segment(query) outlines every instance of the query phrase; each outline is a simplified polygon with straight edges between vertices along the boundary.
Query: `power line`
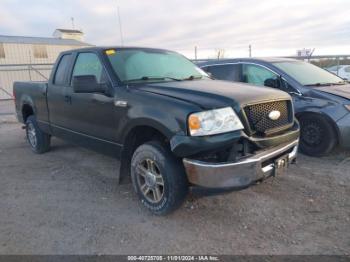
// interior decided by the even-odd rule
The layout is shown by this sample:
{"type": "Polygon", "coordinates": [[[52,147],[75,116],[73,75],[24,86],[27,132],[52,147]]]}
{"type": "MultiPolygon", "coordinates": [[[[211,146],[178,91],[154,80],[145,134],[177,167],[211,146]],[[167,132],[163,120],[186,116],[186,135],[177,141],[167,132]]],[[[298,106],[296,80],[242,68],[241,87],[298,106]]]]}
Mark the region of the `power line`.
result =
{"type": "Polygon", "coordinates": [[[123,36],[122,28],[121,19],[120,13],[119,6],[117,6],[117,13],[119,25],[120,34],[121,46],[122,46],[124,45],[123,36]]]}
{"type": "Polygon", "coordinates": [[[71,17],[72,29],[75,29],[74,18],[75,17],[71,17]]]}

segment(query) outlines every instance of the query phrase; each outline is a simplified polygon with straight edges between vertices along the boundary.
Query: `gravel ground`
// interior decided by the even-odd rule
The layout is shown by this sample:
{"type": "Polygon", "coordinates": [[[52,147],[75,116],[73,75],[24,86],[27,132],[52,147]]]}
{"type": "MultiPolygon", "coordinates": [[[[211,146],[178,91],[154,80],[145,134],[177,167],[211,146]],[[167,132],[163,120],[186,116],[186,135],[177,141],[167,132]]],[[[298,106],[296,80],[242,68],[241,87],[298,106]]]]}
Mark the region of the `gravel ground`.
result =
{"type": "Polygon", "coordinates": [[[12,115],[1,114],[0,122],[0,254],[204,254],[350,254],[350,151],[337,151],[328,157],[312,158],[300,155],[298,163],[291,168],[288,174],[272,179],[243,191],[217,196],[202,198],[190,196],[182,208],[169,216],[163,217],[153,216],[140,205],[130,184],[117,185],[117,172],[118,162],[114,159],[74,146],[57,139],[53,139],[51,152],[41,155],[32,154],[26,142],[23,131],[12,115]]]}

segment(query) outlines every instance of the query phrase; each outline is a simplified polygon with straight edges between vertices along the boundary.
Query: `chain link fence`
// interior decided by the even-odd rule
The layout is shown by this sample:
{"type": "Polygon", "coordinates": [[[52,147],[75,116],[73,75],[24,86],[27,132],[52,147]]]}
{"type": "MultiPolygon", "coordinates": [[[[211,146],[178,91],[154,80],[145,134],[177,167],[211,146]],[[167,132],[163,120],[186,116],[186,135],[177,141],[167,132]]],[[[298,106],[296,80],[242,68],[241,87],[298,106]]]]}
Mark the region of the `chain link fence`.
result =
{"type": "MultiPolygon", "coordinates": [[[[309,62],[327,70],[337,75],[342,78],[349,80],[350,78],[350,55],[339,55],[329,56],[323,55],[325,56],[319,56],[303,57],[302,59],[309,61],[309,62]]],[[[297,58],[299,57],[294,57],[297,58]]]]}
{"type": "Polygon", "coordinates": [[[43,64],[8,64],[0,65],[0,100],[11,99],[13,98],[12,90],[14,81],[47,81],[53,66],[54,65],[45,63],[43,64]]]}
{"type": "Polygon", "coordinates": [[[59,40],[52,38],[38,39],[44,41],[43,43],[26,43],[27,38],[16,37],[18,42],[0,42],[0,100],[11,99],[13,98],[13,83],[16,81],[47,81],[54,64],[60,52],[88,46],[85,44],[79,45],[63,44],[59,44],[59,40]]]}
{"type": "MultiPolygon", "coordinates": [[[[285,56],[282,58],[288,58],[300,60],[311,63],[324,69],[325,69],[330,72],[337,75],[342,78],[348,80],[350,80],[350,55],[318,55],[314,56],[285,56]]],[[[233,58],[228,58],[224,57],[226,58],[214,59],[195,59],[191,61],[196,62],[202,62],[222,60],[229,59],[235,59],[233,58]]]]}
{"type": "MultiPolygon", "coordinates": [[[[49,52],[49,57],[43,58],[32,58],[30,51],[25,55],[22,47],[21,52],[16,53],[15,58],[9,61],[14,63],[4,63],[0,58],[0,100],[9,99],[13,99],[12,89],[14,81],[47,81],[53,67],[56,58],[59,52],[69,48],[66,47],[61,50],[51,50],[52,56],[49,52]],[[26,63],[15,63],[18,61],[26,61],[26,63]]],[[[333,67],[332,73],[338,74],[342,65],[350,65],[350,55],[339,55],[335,56],[323,56],[301,57],[288,57],[291,58],[308,61],[321,67],[327,69],[333,67]]],[[[216,59],[205,59],[201,60],[200,59],[192,61],[199,61],[218,60],[216,59]]]]}

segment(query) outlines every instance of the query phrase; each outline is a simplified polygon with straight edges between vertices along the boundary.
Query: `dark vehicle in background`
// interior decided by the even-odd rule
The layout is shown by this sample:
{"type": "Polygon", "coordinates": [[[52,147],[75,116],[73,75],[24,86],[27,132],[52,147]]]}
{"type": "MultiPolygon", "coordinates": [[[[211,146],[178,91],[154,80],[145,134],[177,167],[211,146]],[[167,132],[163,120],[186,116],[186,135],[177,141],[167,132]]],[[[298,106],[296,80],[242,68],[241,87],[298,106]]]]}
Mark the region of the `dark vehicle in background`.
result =
{"type": "Polygon", "coordinates": [[[15,82],[14,87],[15,102],[18,120],[24,123],[29,144],[35,153],[43,153],[49,150],[51,136],[56,136],[101,152],[108,153],[121,159],[120,177],[130,176],[135,190],[144,206],[156,214],[166,214],[180,206],[190,188],[216,192],[242,189],[266,178],[283,172],[296,158],[299,136],[299,126],[295,120],[291,97],[286,93],[281,91],[210,79],[206,73],[180,54],[166,50],[143,48],[96,48],[91,48],[64,52],[59,56],[48,83],[30,82],[15,82]]]}
{"type": "Polygon", "coordinates": [[[332,67],[324,68],[324,69],[346,80],[349,80],[350,78],[350,65],[337,65],[332,67]]]}
{"type": "Polygon", "coordinates": [[[300,123],[301,129],[300,150],[306,154],[313,156],[321,156],[329,153],[337,145],[346,148],[350,148],[350,86],[347,82],[335,75],[325,70],[306,62],[291,59],[281,58],[246,58],[242,59],[231,59],[215,60],[196,63],[203,69],[211,74],[214,78],[228,81],[249,83],[258,86],[276,88],[287,92],[292,96],[295,109],[296,116],[300,123]]]}

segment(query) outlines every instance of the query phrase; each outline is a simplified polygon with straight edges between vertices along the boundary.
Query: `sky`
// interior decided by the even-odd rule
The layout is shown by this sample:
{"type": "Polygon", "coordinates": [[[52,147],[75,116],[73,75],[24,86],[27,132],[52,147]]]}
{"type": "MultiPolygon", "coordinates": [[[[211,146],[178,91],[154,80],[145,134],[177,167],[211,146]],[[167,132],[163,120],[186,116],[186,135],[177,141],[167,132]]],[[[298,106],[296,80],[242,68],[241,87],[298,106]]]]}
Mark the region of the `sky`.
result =
{"type": "Polygon", "coordinates": [[[248,46],[252,45],[252,56],[278,56],[295,55],[297,49],[308,48],[315,48],[314,55],[350,54],[350,0],[206,0],[83,0],[0,0],[0,35],[17,35],[51,37],[55,28],[73,28],[71,17],[74,17],[74,28],[83,30],[86,42],[96,45],[121,45],[121,37],[117,12],[117,6],[119,9],[124,46],[139,46],[163,48],[174,50],[182,53],[190,58],[194,58],[194,49],[197,45],[197,58],[214,58],[219,50],[224,50],[224,57],[245,57],[249,55],[248,46]]]}

